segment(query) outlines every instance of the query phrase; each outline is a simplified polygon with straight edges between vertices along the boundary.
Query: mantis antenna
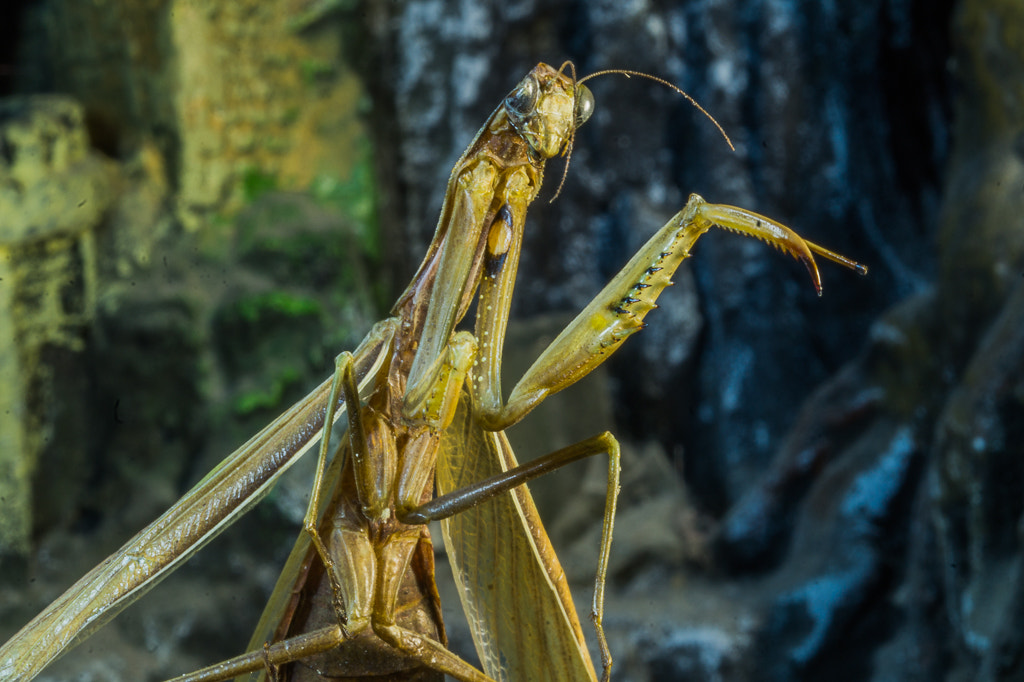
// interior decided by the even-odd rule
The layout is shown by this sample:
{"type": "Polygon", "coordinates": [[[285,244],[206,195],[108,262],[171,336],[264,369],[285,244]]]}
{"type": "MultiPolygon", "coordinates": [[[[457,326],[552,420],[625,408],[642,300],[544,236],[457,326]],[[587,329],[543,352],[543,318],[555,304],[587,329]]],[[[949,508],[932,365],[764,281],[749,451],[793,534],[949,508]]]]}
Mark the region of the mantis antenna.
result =
{"type": "MultiPolygon", "coordinates": [[[[721,134],[731,150],[735,152],[735,148],[728,135],[718,121],[691,96],[686,92],[669,81],[648,73],[624,69],[611,69],[601,70],[590,74],[576,81],[575,65],[570,61],[565,61],[559,70],[560,74],[568,67],[572,75],[572,79],[577,87],[586,81],[599,76],[615,74],[623,75],[627,78],[635,76],[647,79],[665,86],[681,95],[712,122],[721,134]]],[[[549,203],[553,203],[560,194],[566,179],[574,142],[576,129],[574,126],[565,153],[566,161],[558,188],[549,203]]],[[[577,98],[579,92],[577,88],[577,98]]]]}

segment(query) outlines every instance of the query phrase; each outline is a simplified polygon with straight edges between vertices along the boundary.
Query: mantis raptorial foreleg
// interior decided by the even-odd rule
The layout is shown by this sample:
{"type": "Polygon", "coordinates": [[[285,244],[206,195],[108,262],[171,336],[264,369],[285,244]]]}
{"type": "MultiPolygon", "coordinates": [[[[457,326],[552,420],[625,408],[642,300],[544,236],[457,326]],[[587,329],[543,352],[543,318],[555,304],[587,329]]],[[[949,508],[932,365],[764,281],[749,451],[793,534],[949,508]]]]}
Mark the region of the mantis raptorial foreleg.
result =
{"type": "MultiPolygon", "coordinates": [[[[785,226],[757,214],[730,206],[709,204],[697,195],[691,195],[687,205],[659,230],[542,353],[515,386],[507,402],[501,396],[501,357],[511,289],[521,242],[515,237],[503,241],[504,222],[513,222],[516,208],[506,206],[492,225],[488,245],[501,244],[501,249],[490,248],[486,263],[497,263],[497,267],[486,267],[480,286],[480,302],[476,331],[481,343],[479,360],[472,385],[475,421],[484,429],[499,432],[516,423],[548,396],[573,384],[607,359],[629,336],[643,328],[645,315],[656,307],[655,302],[698,238],[714,225],[764,240],[804,262],[820,294],[820,279],[812,252],[855,268],[851,261],[807,242],[785,226]]],[[[447,517],[472,505],[489,487],[507,489],[538,474],[531,472],[556,468],[579,458],[604,451],[610,454],[609,483],[592,613],[602,654],[605,679],[609,676],[611,658],[602,627],[603,600],[618,484],[618,447],[608,435],[613,447],[591,447],[588,441],[555,453],[434,501],[427,508],[437,505],[447,517]]]]}
{"type": "Polygon", "coordinates": [[[655,234],[608,284],[547,347],[514,387],[507,402],[502,403],[500,395],[500,352],[490,357],[491,371],[483,374],[474,386],[479,405],[478,417],[488,430],[502,430],[519,421],[548,396],[570,386],[603,362],[631,335],[643,328],[645,315],[656,307],[655,302],[698,238],[713,225],[761,239],[801,260],[809,270],[816,289],[820,292],[820,278],[811,250],[849,266],[849,261],[805,241],[790,229],[758,214],[730,206],[710,204],[694,193],[683,209],[655,234]]]}

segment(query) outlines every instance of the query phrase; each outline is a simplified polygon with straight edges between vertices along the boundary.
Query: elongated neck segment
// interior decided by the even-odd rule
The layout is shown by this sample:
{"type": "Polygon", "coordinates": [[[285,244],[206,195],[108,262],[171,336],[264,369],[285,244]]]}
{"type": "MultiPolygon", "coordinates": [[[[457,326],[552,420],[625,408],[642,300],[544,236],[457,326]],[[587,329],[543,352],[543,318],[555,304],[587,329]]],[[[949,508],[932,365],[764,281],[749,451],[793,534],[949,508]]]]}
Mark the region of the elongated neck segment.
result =
{"type": "MultiPolygon", "coordinates": [[[[562,152],[571,142],[575,129],[592,111],[592,99],[585,88],[578,88],[571,78],[545,64],[539,64],[523,79],[485,123],[453,170],[434,238],[415,278],[392,311],[402,322],[399,337],[406,358],[398,364],[409,362],[409,382],[421,380],[438,358],[454,328],[467,312],[482,275],[490,229],[505,206],[521,205],[511,229],[521,232],[525,209],[539,193],[545,160],[562,152]]],[[[514,262],[505,265],[515,269],[514,262]]]]}

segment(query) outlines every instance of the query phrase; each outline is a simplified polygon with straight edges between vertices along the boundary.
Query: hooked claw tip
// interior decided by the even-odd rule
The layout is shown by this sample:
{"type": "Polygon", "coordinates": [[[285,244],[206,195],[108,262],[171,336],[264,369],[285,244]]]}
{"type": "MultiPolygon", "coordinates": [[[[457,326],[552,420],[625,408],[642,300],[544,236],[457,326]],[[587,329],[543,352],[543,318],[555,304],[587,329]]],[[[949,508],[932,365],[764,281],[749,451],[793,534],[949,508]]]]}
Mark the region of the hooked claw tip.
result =
{"type": "Polygon", "coordinates": [[[820,275],[815,260],[808,254],[806,258],[802,255],[795,254],[793,255],[803,261],[810,275],[818,297],[821,297],[823,292],[820,275]]]}
{"type": "Polygon", "coordinates": [[[818,264],[814,263],[813,283],[818,296],[821,297],[823,292],[822,281],[821,283],[820,274],[817,269],[817,265],[818,264]]]}

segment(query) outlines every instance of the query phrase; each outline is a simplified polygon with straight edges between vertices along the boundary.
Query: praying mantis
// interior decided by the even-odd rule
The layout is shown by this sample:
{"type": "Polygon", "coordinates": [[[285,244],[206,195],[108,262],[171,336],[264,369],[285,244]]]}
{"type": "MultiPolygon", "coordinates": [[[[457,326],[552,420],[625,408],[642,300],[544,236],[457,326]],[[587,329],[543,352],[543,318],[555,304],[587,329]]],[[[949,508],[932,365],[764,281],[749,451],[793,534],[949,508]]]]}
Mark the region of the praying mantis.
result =
{"type": "Polygon", "coordinates": [[[429,679],[443,673],[460,680],[596,680],[597,674],[561,568],[524,482],[579,459],[605,453],[609,462],[606,508],[591,618],[597,633],[603,678],[609,679],[612,660],[602,629],[604,584],[618,492],[619,446],[607,432],[519,465],[503,432],[546,399],[589,374],[637,331],[697,239],[714,225],[763,240],[804,262],[820,295],[821,285],[814,254],[864,273],[867,268],[803,239],[776,221],[737,207],[707,203],[697,195],[648,241],[533,363],[504,400],[502,389],[502,353],[527,210],[540,191],[546,160],[571,151],[576,129],[589,118],[595,102],[585,85],[571,73],[539,63],[489,117],[453,170],[436,232],[420,268],[385,320],[376,324],[356,350],[338,355],[335,374],[228,457],[175,505],[80,580],[0,648],[0,679],[26,681],[91,631],[102,626],[254,505],[285,470],[320,438],[315,480],[301,535],[254,636],[249,653],[178,679],[210,682],[250,673],[270,679],[323,679],[321,674],[429,679]],[[446,649],[433,578],[432,550],[425,523],[439,519],[483,672],[446,649]],[[333,458],[330,433],[342,418],[347,429],[333,458]],[[475,301],[474,331],[456,329],[475,301]],[[371,641],[379,653],[357,661],[360,646],[371,641]]]}

